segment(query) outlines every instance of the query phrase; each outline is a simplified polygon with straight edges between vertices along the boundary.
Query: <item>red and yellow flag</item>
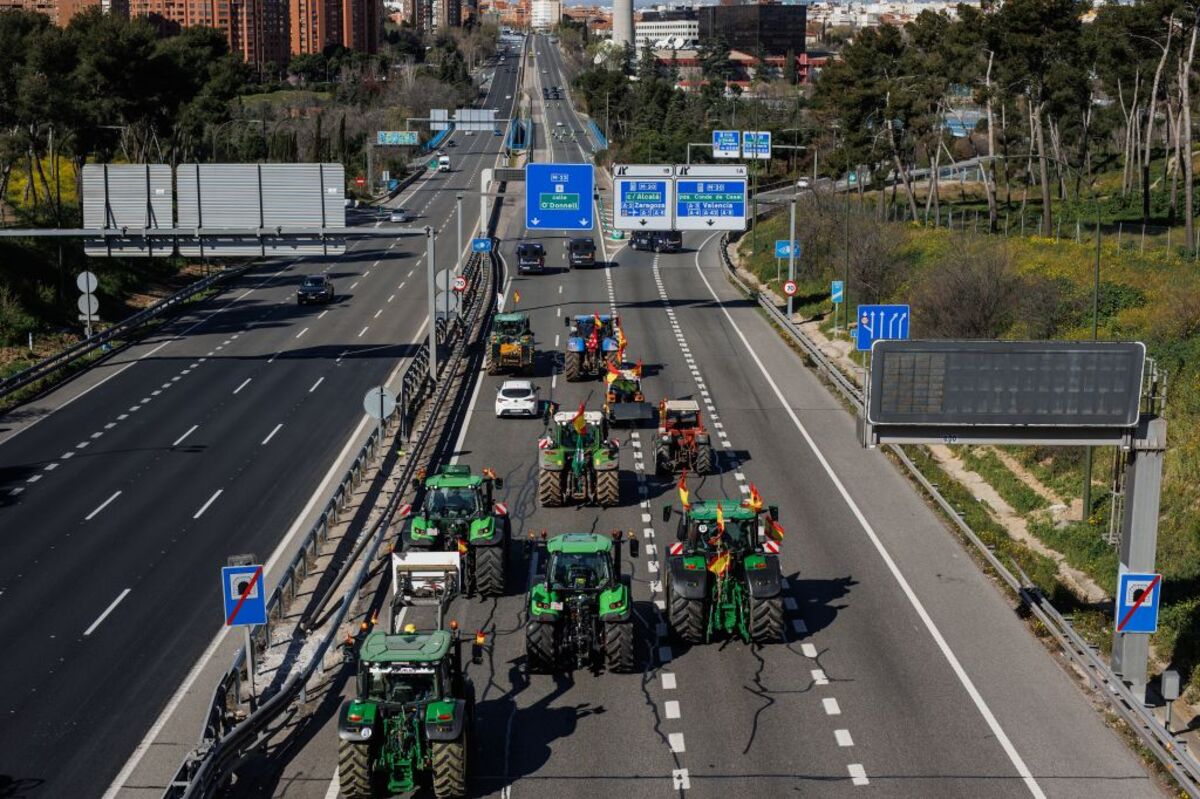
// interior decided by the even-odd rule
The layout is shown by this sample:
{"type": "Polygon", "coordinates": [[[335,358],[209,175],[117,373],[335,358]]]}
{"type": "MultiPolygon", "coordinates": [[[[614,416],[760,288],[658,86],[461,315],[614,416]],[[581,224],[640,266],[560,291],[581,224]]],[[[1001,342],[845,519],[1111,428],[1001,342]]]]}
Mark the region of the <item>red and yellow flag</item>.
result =
{"type": "Polygon", "coordinates": [[[643,374],[643,363],[641,359],[639,359],[636,364],[633,370],[634,375],[640,379],[643,374]]]}
{"type": "Polygon", "coordinates": [[[688,490],[686,484],[686,468],[682,473],[678,485],[678,491],[681,504],[685,510],[690,508],[688,490]]]}
{"type": "Polygon", "coordinates": [[[709,559],[707,563],[707,569],[716,575],[720,576],[729,568],[730,562],[730,555],[728,550],[709,559]]]}
{"type": "Polygon", "coordinates": [[[606,362],[607,373],[605,377],[606,384],[610,384],[620,376],[620,371],[613,361],[606,362]]]}
{"type": "Polygon", "coordinates": [[[783,527],[775,520],[769,520],[768,526],[766,532],[768,538],[776,542],[780,542],[783,540],[785,532],[783,527]]]}
{"type": "Polygon", "coordinates": [[[627,340],[620,325],[615,326],[615,338],[619,348],[623,349],[626,346],[627,340]]]}
{"type": "Polygon", "coordinates": [[[718,503],[716,510],[716,525],[719,532],[723,534],[725,531],[725,519],[721,503],[718,503]]]}
{"type": "Polygon", "coordinates": [[[585,403],[581,402],[577,412],[571,423],[578,435],[582,436],[586,428],[586,421],[584,417],[585,409],[585,403]]]}
{"type": "Polygon", "coordinates": [[[749,488],[749,497],[744,503],[746,507],[756,513],[762,510],[763,506],[763,501],[755,485],[756,484],[750,483],[749,488]]]}

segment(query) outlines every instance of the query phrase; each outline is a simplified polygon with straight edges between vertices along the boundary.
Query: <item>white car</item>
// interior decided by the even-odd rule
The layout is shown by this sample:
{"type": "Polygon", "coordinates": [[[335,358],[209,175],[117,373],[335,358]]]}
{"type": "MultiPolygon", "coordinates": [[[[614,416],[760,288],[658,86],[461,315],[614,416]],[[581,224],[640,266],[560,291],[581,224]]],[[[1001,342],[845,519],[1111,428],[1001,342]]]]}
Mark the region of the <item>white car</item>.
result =
{"type": "Polygon", "coordinates": [[[414,215],[406,209],[402,208],[396,208],[391,211],[389,217],[390,222],[395,223],[406,223],[410,222],[414,219],[414,215]]]}
{"type": "Polygon", "coordinates": [[[539,416],[539,389],[530,380],[506,380],[497,393],[495,404],[495,414],[497,418],[509,415],[525,416],[532,418],[539,416]]]}

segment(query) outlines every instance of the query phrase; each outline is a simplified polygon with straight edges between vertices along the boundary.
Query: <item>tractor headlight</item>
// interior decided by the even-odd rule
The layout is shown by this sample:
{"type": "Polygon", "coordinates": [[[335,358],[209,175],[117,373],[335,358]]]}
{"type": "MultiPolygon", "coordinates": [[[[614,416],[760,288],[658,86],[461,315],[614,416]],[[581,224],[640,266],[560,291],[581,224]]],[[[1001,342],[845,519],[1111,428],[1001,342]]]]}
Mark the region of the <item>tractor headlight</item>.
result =
{"type": "Polygon", "coordinates": [[[371,736],[373,731],[371,727],[364,727],[359,730],[359,734],[362,739],[369,739],[371,736]]]}

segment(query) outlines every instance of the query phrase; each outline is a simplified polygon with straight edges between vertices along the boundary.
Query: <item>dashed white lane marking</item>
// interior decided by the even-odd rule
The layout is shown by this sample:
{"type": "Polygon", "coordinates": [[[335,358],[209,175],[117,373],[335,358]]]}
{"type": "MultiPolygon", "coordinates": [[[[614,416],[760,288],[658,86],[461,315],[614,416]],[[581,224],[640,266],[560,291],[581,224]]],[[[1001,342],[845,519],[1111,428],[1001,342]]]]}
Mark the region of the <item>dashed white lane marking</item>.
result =
{"type": "Polygon", "coordinates": [[[94,440],[100,438],[103,434],[103,432],[99,431],[95,432],[93,432],[90,436],[90,438],[94,440]]]}
{"type": "Polygon", "coordinates": [[[668,736],[668,741],[672,752],[677,753],[682,753],[686,751],[684,736],[682,733],[670,733],[668,736]]]}
{"type": "Polygon", "coordinates": [[[398,289],[403,289],[406,283],[406,281],[402,281],[402,282],[403,283],[399,284],[398,289]]]}
{"type": "Polygon", "coordinates": [[[858,786],[868,785],[869,783],[864,767],[860,764],[848,764],[848,771],[851,777],[853,785],[858,786]]]}
{"type": "Polygon", "coordinates": [[[232,393],[236,395],[250,382],[251,382],[253,378],[246,378],[232,393]]]}
{"type": "Polygon", "coordinates": [[[118,490],[85,517],[85,521],[90,521],[121,495],[122,491],[118,490]]]}
{"type": "Polygon", "coordinates": [[[349,287],[351,291],[352,290],[355,289],[358,284],[358,281],[356,281],[349,287]]]}
{"type": "Polygon", "coordinates": [[[665,718],[670,719],[680,719],[680,706],[678,701],[674,700],[669,700],[664,703],[665,718]]]}
{"type": "Polygon", "coordinates": [[[64,452],[60,457],[61,460],[71,459],[76,453],[73,451],[64,452]]]}
{"type": "Polygon", "coordinates": [[[118,421],[122,421],[128,418],[128,414],[121,414],[117,416],[118,421]]]}
{"type": "Polygon", "coordinates": [[[387,302],[390,303],[394,300],[395,295],[393,294],[387,298],[387,302]]]}
{"type": "Polygon", "coordinates": [[[559,347],[560,339],[560,334],[556,334],[555,336],[555,340],[554,347],[557,348],[559,347]]]}
{"type": "Polygon", "coordinates": [[[189,436],[198,428],[198,424],[191,427],[183,434],[177,439],[173,442],[172,447],[177,446],[185,440],[189,436]]]}
{"type": "Polygon", "coordinates": [[[791,612],[796,611],[798,605],[794,597],[784,597],[784,603],[785,609],[791,612]]]}
{"type": "Polygon", "coordinates": [[[193,519],[195,520],[201,517],[223,492],[223,489],[218,489],[198,511],[194,514],[193,519]]]}
{"type": "Polygon", "coordinates": [[[842,714],[836,698],[828,697],[821,700],[826,714],[831,716],[842,714]]]}
{"type": "Polygon", "coordinates": [[[562,311],[561,307],[557,307],[559,308],[556,308],[556,317],[561,317],[562,311]]]}
{"type": "Polygon", "coordinates": [[[104,427],[105,430],[109,430],[115,427],[116,426],[116,422],[108,422],[104,427]]]}
{"type": "Polygon", "coordinates": [[[815,685],[819,686],[828,685],[829,681],[825,673],[822,669],[814,669],[810,671],[812,679],[815,685]]]}
{"type": "Polygon", "coordinates": [[[9,493],[10,496],[16,496],[24,491],[24,487],[17,487],[10,490],[9,493]]]}
{"type": "Polygon", "coordinates": [[[360,332],[357,337],[361,337],[368,331],[369,327],[370,326],[365,326],[360,332]]]}
{"type": "Polygon", "coordinates": [[[85,637],[90,635],[131,591],[131,588],[126,588],[118,596],[96,620],[87,628],[83,634],[85,637]]]}
{"type": "Polygon", "coordinates": [[[43,470],[47,472],[55,470],[60,464],[57,462],[52,462],[43,467],[43,470]]]}
{"type": "Polygon", "coordinates": [[[318,378],[316,382],[312,386],[307,393],[311,393],[315,391],[323,381],[325,379],[323,375],[322,377],[318,378]]]}
{"type": "Polygon", "coordinates": [[[296,334],[295,338],[299,338],[303,336],[310,329],[309,327],[305,327],[300,331],[296,334]]]}
{"type": "Polygon", "coordinates": [[[378,318],[382,313],[382,309],[380,309],[375,313],[373,318],[378,318]]]}
{"type": "Polygon", "coordinates": [[[838,729],[834,731],[835,733],[835,737],[839,747],[852,747],[854,744],[849,730],[845,729],[838,729]]]}
{"type": "Polygon", "coordinates": [[[324,317],[329,311],[329,309],[324,309],[317,317],[318,320],[324,317]]]}
{"type": "Polygon", "coordinates": [[[665,690],[674,690],[676,687],[676,677],[674,673],[670,672],[661,672],[661,678],[662,688],[665,690]]]}
{"type": "Polygon", "coordinates": [[[263,440],[260,445],[266,445],[282,427],[284,424],[280,423],[275,426],[275,427],[263,440]]]}
{"type": "Polygon", "coordinates": [[[810,643],[803,643],[801,646],[801,650],[803,655],[810,658],[816,658],[818,654],[816,647],[810,643]]]}
{"type": "Polygon", "coordinates": [[[673,789],[677,791],[690,789],[690,782],[688,770],[685,768],[681,769],[673,769],[672,773],[673,789]]]}

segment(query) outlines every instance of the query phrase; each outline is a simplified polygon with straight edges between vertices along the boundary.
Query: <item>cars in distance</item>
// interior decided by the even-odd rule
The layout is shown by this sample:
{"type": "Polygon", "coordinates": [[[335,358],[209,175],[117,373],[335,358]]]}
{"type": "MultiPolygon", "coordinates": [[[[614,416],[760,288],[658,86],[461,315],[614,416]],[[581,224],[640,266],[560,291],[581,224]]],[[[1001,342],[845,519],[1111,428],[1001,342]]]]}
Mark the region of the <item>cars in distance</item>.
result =
{"type": "Polygon", "coordinates": [[[450,172],[451,170],[450,158],[444,154],[438,157],[438,172],[450,172]]]}
{"type": "Polygon", "coordinates": [[[306,276],[297,290],[297,301],[298,305],[313,303],[328,303],[334,300],[334,289],[332,283],[326,274],[306,276]]]}
{"type": "Polygon", "coordinates": [[[595,258],[596,248],[593,238],[587,237],[571,238],[568,244],[568,263],[571,268],[587,266],[594,266],[596,262],[595,258]]]}
{"type": "Polygon", "coordinates": [[[541,272],[545,270],[545,251],[542,243],[530,242],[523,242],[517,245],[518,272],[534,271],[541,272]]]}
{"type": "Polygon", "coordinates": [[[411,222],[415,218],[412,212],[403,208],[396,208],[391,210],[389,217],[389,221],[393,223],[406,223],[411,222]]]}
{"type": "Polygon", "coordinates": [[[799,190],[806,190],[810,188],[810,182],[808,178],[799,178],[796,183],[796,188],[799,190]]]}
{"type": "Polygon", "coordinates": [[[500,418],[506,416],[523,416],[534,418],[539,415],[539,399],[538,388],[530,380],[506,380],[501,386],[497,393],[495,403],[495,417],[500,418]]]}
{"type": "Polygon", "coordinates": [[[678,252],[682,246],[682,234],[678,231],[635,231],[629,245],[634,249],[657,252],[678,252]]]}

